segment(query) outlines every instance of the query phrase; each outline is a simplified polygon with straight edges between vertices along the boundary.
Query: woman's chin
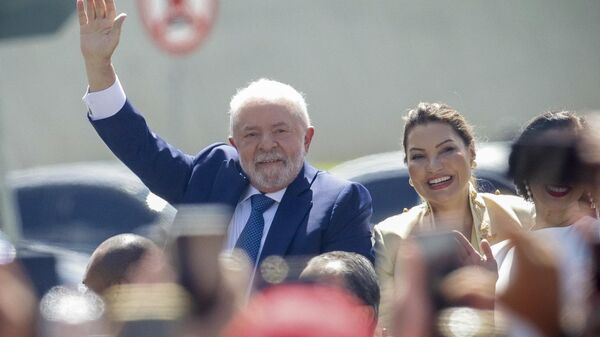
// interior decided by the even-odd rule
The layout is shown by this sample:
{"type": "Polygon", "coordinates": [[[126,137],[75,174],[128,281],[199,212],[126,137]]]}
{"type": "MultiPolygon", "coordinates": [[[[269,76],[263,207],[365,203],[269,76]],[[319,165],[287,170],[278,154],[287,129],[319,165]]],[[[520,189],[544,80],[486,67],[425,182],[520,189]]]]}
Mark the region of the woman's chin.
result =
{"type": "Polygon", "coordinates": [[[461,191],[456,189],[449,186],[448,188],[437,190],[431,190],[427,191],[426,195],[424,195],[424,199],[431,204],[437,205],[454,204],[460,201],[465,198],[465,193],[461,193],[461,191]]]}

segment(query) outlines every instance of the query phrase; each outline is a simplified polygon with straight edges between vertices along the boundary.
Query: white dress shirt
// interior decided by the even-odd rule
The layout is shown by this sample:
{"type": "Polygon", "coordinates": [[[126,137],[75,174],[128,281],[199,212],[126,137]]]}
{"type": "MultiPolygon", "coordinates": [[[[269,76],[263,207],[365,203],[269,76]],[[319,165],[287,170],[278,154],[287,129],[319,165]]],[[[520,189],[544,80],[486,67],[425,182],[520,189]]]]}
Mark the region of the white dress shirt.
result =
{"type": "MultiPolygon", "coordinates": [[[[226,241],[225,250],[229,252],[232,251],[243,229],[251,214],[251,203],[250,196],[262,193],[250,184],[246,191],[242,196],[236,207],[229,226],[226,241]]],[[[263,213],[264,223],[264,227],[260,246],[258,256],[260,256],[267,235],[278,207],[286,190],[285,188],[276,192],[264,194],[268,197],[276,201],[263,213]]]]}
{"type": "Polygon", "coordinates": [[[83,97],[83,100],[88,108],[88,114],[92,120],[98,120],[110,117],[118,112],[122,108],[126,101],[126,96],[118,78],[117,76],[116,81],[108,88],[97,92],[89,92],[89,87],[88,89],[83,97]]]}

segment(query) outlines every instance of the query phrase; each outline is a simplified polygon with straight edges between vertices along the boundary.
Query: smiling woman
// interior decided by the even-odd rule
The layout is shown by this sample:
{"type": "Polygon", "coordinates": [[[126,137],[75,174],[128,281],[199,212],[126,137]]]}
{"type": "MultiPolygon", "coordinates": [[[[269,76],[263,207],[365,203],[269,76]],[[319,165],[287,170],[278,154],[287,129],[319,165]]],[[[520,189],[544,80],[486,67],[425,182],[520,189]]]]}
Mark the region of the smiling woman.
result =
{"type": "Polygon", "coordinates": [[[576,158],[575,148],[579,135],[585,130],[585,120],[571,112],[562,111],[544,113],[535,118],[527,124],[522,133],[513,145],[509,160],[509,173],[513,178],[519,194],[534,203],[536,210],[536,229],[548,227],[560,227],[567,226],[573,223],[582,215],[595,215],[590,206],[589,196],[584,193],[584,180],[585,174],[583,166],[576,158]]]}
{"type": "MultiPolygon", "coordinates": [[[[590,176],[586,166],[577,155],[577,149],[582,135],[590,131],[585,120],[574,113],[566,111],[544,113],[536,117],[527,124],[513,145],[509,160],[509,173],[513,178],[518,192],[525,198],[533,202],[535,206],[536,216],[535,222],[531,228],[536,239],[550,247],[557,264],[560,289],[557,295],[546,292],[546,296],[559,296],[560,322],[567,335],[575,335],[583,331],[587,314],[586,310],[590,302],[588,288],[593,277],[591,268],[592,252],[586,241],[594,242],[600,229],[600,224],[596,218],[596,205],[587,190],[590,176]]],[[[512,242],[502,242],[492,248],[497,259],[499,276],[496,286],[497,293],[501,293],[517,282],[522,271],[518,268],[524,258],[517,254],[512,242]]],[[[542,285],[536,282],[536,286],[546,286],[552,282],[546,279],[542,285]]]]}
{"type": "Polygon", "coordinates": [[[392,297],[395,280],[401,276],[396,261],[396,255],[402,240],[412,235],[429,231],[454,231],[465,255],[460,258],[463,265],[479,264],[495,271],[496,264],[490,248],[490,243],[495,243],[506,239],[507,227],[513,228],[528,227],[532,220],[532,207],[519,197],[482,193],[478,193],[471,170],[475,167],[475,143],[472,129],[461,114],[447,105],[436,103],[421,103],[407,114],[403,140],[405,159],[408,169],[411,183],[424,202],[401,214],[386,219],[374,228],[376,259],[376,267],[381,284],[382,294],[380,313],[380,321],[383,327],[389,327],[392,297]]]}

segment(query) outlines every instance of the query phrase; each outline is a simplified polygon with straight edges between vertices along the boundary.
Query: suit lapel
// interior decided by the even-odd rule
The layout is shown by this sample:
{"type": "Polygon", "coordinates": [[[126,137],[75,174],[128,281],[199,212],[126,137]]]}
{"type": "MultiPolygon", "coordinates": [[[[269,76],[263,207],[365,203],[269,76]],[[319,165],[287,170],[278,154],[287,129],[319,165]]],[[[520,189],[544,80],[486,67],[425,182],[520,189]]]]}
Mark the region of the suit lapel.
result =
{"type": "Polygon", "coordinates": [[[234,209],[239,201],[240,197],[249,184],[249,180],[239,165],[239,162],[234,160],[230,160],[224,163],[226,169],[221,169],[215,178],[213,186],[229,186],[226,188],[222,188],[214,191],[212,202],[226,204],[230,206],[234,209]]]}
{"type": "Polygon", "coordinates": [[[296,179],[289,185],[279,205],[264,244],[259,261],[271,255],[284,255],[295,236],[299,226],[303,223],[312,206],[312,193],[310,187],[319,172],[316,169],[305,162],[303,168],[296,179]]]}

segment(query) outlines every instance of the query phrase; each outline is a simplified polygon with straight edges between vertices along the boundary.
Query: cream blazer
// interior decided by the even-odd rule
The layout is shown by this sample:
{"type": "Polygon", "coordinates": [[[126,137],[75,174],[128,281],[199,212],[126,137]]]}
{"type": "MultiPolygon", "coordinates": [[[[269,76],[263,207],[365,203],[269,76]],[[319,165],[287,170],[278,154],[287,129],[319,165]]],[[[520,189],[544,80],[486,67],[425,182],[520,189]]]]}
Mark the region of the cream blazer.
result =
{"type": "MultiPolygon", "coordinates": [[[[391,311],[394,293],[394,279],[396,260],[396,254],[402,240],[413,234],[434,229],[433,218],[426,202],[407,210],[406,208],[403,213],[388,218],[374,227],[374,246],[376,257],[376,267],[381,289],[381,297],[379,315],[379,323],[380,327],[390,328],[391,311]]],[[[471,185],[469,200],[471,212],[473,219],[473,229],[471,237],[471,242],[474,247],[479,250],[479,242],[485,238],[492,244],[499,242],[506,239],[506,226],[528,229],[534,224],[534,208],[532,203],[527,202],[523,199],[515,196],[485,193],[477,193],[471,185]]]]}

